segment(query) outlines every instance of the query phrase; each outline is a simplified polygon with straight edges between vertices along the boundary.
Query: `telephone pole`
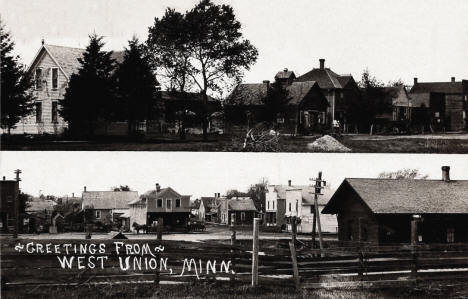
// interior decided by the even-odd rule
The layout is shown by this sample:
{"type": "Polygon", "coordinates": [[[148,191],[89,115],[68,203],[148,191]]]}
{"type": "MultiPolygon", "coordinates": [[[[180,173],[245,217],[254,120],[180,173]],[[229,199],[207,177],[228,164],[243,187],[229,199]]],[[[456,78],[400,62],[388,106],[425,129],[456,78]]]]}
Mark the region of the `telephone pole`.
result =
{"type": "Polygon", "coordinates": [[[317,226],[318,233],[319,237],[319,243],[321,255],[322,257],[324,256],[323,249],[323,243],[321,226],[319,209],[318,202],[318,196],[323,194],[321,193],[321,189],[323,189],[326,185],[326,181],[322,179],[322,173],[320,170],[316,179],[310,179],[311,181],[315,181],[314,188],[315,189],[313,193],[314,195],[314,215],[312,236],[313,240],[313,247],[315,244],[315,233],[316,235],[315,227],[317,226]]]}
{"type": "Polygon", "coordinates": [[[14,224],[14,233],[13,237],[16,238],[18,238],[19,225],[19,183],[21,180],[19,176],[22,172],[20,169],[14,170],[15,176],[16,174],[17,188],[15,188],[14,203],[14,219],[15,217],[14,224]]]}

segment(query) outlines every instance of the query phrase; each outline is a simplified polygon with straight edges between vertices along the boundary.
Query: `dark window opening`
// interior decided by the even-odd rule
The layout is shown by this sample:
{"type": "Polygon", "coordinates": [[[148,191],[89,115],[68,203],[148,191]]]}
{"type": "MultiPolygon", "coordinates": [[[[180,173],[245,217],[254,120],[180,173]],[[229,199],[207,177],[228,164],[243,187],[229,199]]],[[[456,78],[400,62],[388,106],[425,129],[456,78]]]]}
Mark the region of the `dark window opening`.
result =
{"type": "Polygon", "coordinates": [[[52,102],[52,122],[54,123],[58,122],[58,102],[52,102]]]}
{"type": "Polygon", "coordinates": [[[57,89],[58,87],[58,68],[52,68],[52,87],[53,89],[57,89]]]}
{"type": "Polygon", "coordinates": [[[35,71],[35,88],[37,89],[41,89],[42,87],[42,70],[41,68],[37,68],[35,71]]]}
{"type": "Polygon", "coordinates": [[[42,122],[42,103],[39,102],[35,104],[36,120],[37,123],[42,122]]]}
{"type": "Polygon", "coordinates": [[[180,199],[176,199],[176,208],[180,208],[181,206],[181,200],[180,199]]]}
{"type": "Polygon", "coordinates": [[[172,208],[171,205],[171,201],[169,198],[166,202],[166,207],[167,209],[171,209],[172,208]]]}
{"type": "Polygon", "coordinates": [[[163,203],[162,199],[158,199],[157,202],[157,206],[158,208],[162,208],[162,201],[163,203]]]}

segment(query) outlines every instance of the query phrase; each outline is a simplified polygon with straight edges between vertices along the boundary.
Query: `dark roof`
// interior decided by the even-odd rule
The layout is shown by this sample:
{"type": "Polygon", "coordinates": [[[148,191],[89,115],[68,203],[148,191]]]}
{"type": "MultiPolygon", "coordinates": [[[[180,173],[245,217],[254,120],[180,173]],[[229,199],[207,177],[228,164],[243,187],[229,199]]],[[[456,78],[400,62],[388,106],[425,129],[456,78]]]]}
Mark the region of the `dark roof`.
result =
{"type": "Polygon", "coordinates": [[[182,198],[180,199],[190,198],[190,196],[188,195],[182,195],[180,194],[170,187],[166,187],[168,188],[163,188],[158,191],[156,190],[150,190],[139,197],[142,198],[151,199],[168,198],[182,198]]]}
{"type": "Polygon", "coordinates": [[[440,180],[421,180],[407,179],[403,180],[389,179],[378,179],[346,178],[325,207],[323,213],[334,214],[338,212],[343,190],[350,188],[355,191],[372,212],[378,214],[468,214],[468,180],[454,180],[447,182],[440,180]]]}
{"type": "Polygon", "coordinates": [[[91,206],[95,209],[127,209],[129,203],[137,199],[138,199],[138,191],[86,191],[82,193],[83,202],[82,203],[82,207],[91,206]]]}
{"type": "Polygon", "coordinates": [[[274,78],[277,79],[292,79],[296,78],[296,77],[293,71],[290,71],[286,69],[282,71],[281,71],[276,74],[274,78]]]}
{"type": "MultiPolygon", "coordinates": [[[[247,106],[256,105],[264,105],[265,102],[268,95],[268,91],[273,89],[274,87],[265,83],[257,83],[253,84],[249,83],[247,84],[239,84],[227,99],[225,104],[232,105],[243,105],[247,106]]],[[[304,82],[294,82],[287,86],[286,88],[289,99],[288,104],[293,105],[298,105],[304,98],[317,84],[315,81],[306,81],[304,82]]]]}
{"type": "MultiPolygon", "coordinates": [[[[161,91],[161,98],[166,101],[175,101],[179,100],[194,101],[203,101],[203,96],[199,93],[189,92],[169,91],[161,91]]],[[[211,102],[219,102],[219,101],[208,95],[208,101],[211,102]]]]}
{"type": "Polygon", "coordinates": [[[342,87],[345,88],[348,83],[353,82],[354,82],[354,77],[353,79],[352,75],[339,75],[337,79],[342,87]]]}
{"type": "MultiPolygon", "coordinates": [[[[332,71],[328,68],[319,69],[321,68],[315,68],[310,71],[298,77],[297,77],[296,81],[302,82],[307,81],[316,81],[320,87],[320,88],[325,89],[333,89],[335,88],[340,89],[344,87],[339,80],[340,76],[332,71]]],[[[349,81],[348,75],[346,75],[347,78],[340,79],[346,83],[349,81]]]]}
{"type": "Polygon", "coordinates": [[[53,210],[56,203],[55,201],[51,200],[36,198],[32,199],[34,200],[28,201],[28,206],[26,209],[27,212],[33,212],[42,211],[46,210],[51,211],[53,210]]]}
{"type": "Polygon", "coordinates": [[[228,200],[229,210],[236,211],[257,211],[257,210],[253,201],[251,198],[235,198],[228,200]]]}
{"type": "Polygon", "coordinates": [[[244,105],[248,106],[255,105],[263,105],[266,98],[268,94],[268,85],[265,83],[245,83],[237,85],[233,91],[226,100],[226,104],[233,105],[244,105]]]}
{"type": "Polygon", "coordinates": [[[457,82],[428,82],[418,83],[414,84],[410,91],[410,93],[428,93],[432,92],[439,93],[456,94],[459,94],[463,93],[463,85],[461,81],[457,82]]]}

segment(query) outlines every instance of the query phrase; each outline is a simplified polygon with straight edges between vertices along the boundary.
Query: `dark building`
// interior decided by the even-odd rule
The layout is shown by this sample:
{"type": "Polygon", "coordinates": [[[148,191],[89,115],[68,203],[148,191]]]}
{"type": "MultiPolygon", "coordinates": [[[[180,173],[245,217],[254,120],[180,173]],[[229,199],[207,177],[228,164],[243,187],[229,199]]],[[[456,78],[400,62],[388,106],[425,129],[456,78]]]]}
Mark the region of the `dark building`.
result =
{"type": "Polygon", "coordinates": [[[5,180],[5,177],[2,178],[4,179],[0,181],[0,204],[1,226],[2,224],[1,230],[5,232],[12,230],[14,226],[15,210],[15,206],[14,201],[18,198],[19,192],[19,181],[15,180],[5,180]]]}
{"type": "Polygon", "coordinates": [[[349,124],[347,117],[348,106],[360,100],[360,94],[359,89],[352,75],[339,75],[330,69],[325,67],[325,59],[319,59],[319,68],[314,68],[310,71],[296,78],[294,82],[300,82],[313,81],[317,82],[329,103],[327,114],[328,125],[331,126],[334,120],[339,121],[342,128],[347,132],[349,124]]]}
{"type": "Polygon", "coordinates": [[[449,82],[419,82],[418,78],[414,78],[414,84],[410,91],[412,115],[413,121],[418,121],[433,130],[440,131],[445,130],[456,131],[468,128],[467,120],[468,102],[468,80],[456,81],[453,76],[449,82]]]}
{"type": "Polygon", "coordinates": [[[239,84],[226,100],[225,105],[226,131],[231,133],[240,128],[241,129],[252,127],[261,122],[274,122],[281,133],[299,134],[305,134],[309,132],[318,131],[325,127],[327,122],[326,115],[328,102],[317,83],[313,81],[301,82],[292,82],[295,77],[293,72],[286,71],[278,73],[275,77],[277,81],[273,84],[266,80],[262,83],[244,84],[239,84]]]}
{"type": "Polygon", "coordinates": [[[394,179],[378,179],[348,178],[343,181],[322,212],[326,214],[337,214],[339,240],[344,242],[357,241],[381,244],[390,243],[409,243],[411,239],[411,221],[418,218],[417,233],[418,241],[425,243],[441,243],[468,242],[468,180],[450,180],[449,167],[445,165],[442,169],[443,175],[442,180],[394,179]]]}
{"type": "Polygon", "coordinates": [[[224,198],[220,199],[219,212],[221,216],[221,223],[226,224],[231,224],[232,217],[234,217],[236,225],[253,225],[253,219],[259,216],[260,214],[257,210],[253,201],[250,197],[239,197],[237,198],[231,198],[233,199],[224,198]]]}

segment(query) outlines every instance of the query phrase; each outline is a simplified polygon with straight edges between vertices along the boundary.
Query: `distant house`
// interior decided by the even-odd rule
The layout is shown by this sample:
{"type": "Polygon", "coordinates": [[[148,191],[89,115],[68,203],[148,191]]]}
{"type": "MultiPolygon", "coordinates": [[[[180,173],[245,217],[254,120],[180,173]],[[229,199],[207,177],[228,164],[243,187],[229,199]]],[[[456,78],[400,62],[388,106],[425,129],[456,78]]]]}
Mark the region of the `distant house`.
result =
{"type": "Polygon", "coordinates": [[[215,197],[201,197],[200,199],[200,203],[198,213],[199,220],[205,222],[218,222],[218,210],[220,195],[219,193],[215,193],[215,197]]]}
{"type": "Polygon", "coordinates": [[[360,94],[359,89],[352,75],[338,75],[329,68],[325,68],[325,59],[320,59],[319,62],[320,63],[319,68],[314,68],[310,71],[296,78],[294,82],[303,82],[312,81],[317,82],[329,103],[329,106],[327,110],[327,122],[330,128],[334,120],[338,120],[345,131],[346,131],[348,126],[348,122],[346,113],[347,107],[350,103],[358,101],[360,98],[360,94]]]}
{"type": "Polygon", "coordinates": [[[413,119],[420,119],[420,122],[426,125],[430,125],[432,130],[445,130],[456,131],[468,128],[467,122],[468,102],[468,80],[456,81],[453,76],[449,82],[419,82],[418,78],[414,78],[414,84],[410,91],[411,105],[413,112],[413,119]]]}
{"type": "Polygon", "coordinates": [[[159,218],[163,219],[164,226],[170,226],[171,228],[184,227],[186,226],[191,212],[190,201],[190,195],[182,195],[180,194],[170,187],[161,188],[159,184],[156,184],[156,189],[148,191],[142,195],[140,197],[142,205],[145,205],[146,213],[146,223],[143,224],[151,225],[156,224],[159,218]]]}
{"type": "MultiPolygon", "coordinates": [[[[266,212],[265,223],[268,225],[276,225],[281,226],[286,225],[290,230],[290,217],[295,216],[300,218],[301,222],[297,227],[299,232],[312,232],[313,226],[313,216],[315,211],[314,200],[315,187],[311,186],[297,186],[292,185],[290,179],[287,185],[274,185],[268,186],[266,196],[266,212]]],[[[338,227],[336,217],[332,215],[320,215],[322,232],[336,233],[338,227]]],[[[328,186],[322,189],[322,195],[318,195],[319,212],[321,212],[327,203],[331,196],[332,192],[328,186]]]]}
{"type": "Polygon", "coordinates": [[[84,191],[82,193],[82,207],[83,211],[90,210],[93,212],[95,221],[98,221],[104,224],[112,224],[118,228],[123,227],[128,230],[130,227],[129,203],[137,199],[138,199],[138,191],[86,191],[86,186],[84,191]]]}
{"type": "Polygon", "coordinates": [[[229,199],[225,197],[220,198],[219,213],[221,218],[220,221],[223,224],[231,224],[232,215],[234,215],[236,225],[253,225],[253,219],[259,216],[259,212],[257,210],[253,201],[250,197],[238,197],[229,199]]]}
{"type": "MultiPolygon", "coordinates": [[[[80,48],[76,48],[44,44],[43,43],[39,50],[28,68],[27,72],[34,78],[34,88],[33,92],[36,98],[34,112],[30,115],[21,119],[14,129],[10,130],[12,134],[61,134],[68,127],[67,122],[63,120],[59,114],[59,100],[64,97],[71,75],[77,72],[80,66],[78,58],[81,58],[85,50],[80,48]]],[[[113,52],[113,58],[121,62],[123,59],[123,51],[119,52],[113,52]]]]}
{"type": "Polygon", "coordinates": [[[443,169],[442,180],[433,180],[405,179],[401,180],[387,179],[346,178],[339,187],[323,210],[322,214],[336,214],[338,221],[338,236],[339,240],[347,243],[356,241],[382,244],[389,243],[408,243],[411,239],[411,221],[419,218],[417,231],[418,241],[426,243],[439,243],[468,242],[468,199],[467,195],[468,185],[468,180],[450,180],[449,169],[446,165],[443,169]]]}
{"type": "Polygon", "coordinates": [[[243,84],[238,84],[226,100],[224,104],[226,124],[226,130],[230,132],[247,127],[252,127],[259,123],[268,121],[270,107],[268,103],[275,93],[283,92],[285,97],[283,110],[276,115],[276,125],[281,132],[293,134],[306,133],[321,130],[326,124],[326,114],[328,103],[319,86],[315,81],[299,82],[293,82],[294,74],[287,70],[286,74],[280,73],[276,74],[277,85],[272,85],[267,79],[263,83],[243,84]],[[283,86],[284,91],[281,91],[279,86],[283,86]]]}

